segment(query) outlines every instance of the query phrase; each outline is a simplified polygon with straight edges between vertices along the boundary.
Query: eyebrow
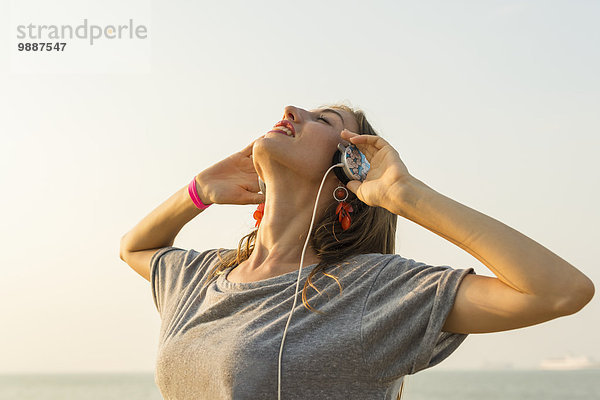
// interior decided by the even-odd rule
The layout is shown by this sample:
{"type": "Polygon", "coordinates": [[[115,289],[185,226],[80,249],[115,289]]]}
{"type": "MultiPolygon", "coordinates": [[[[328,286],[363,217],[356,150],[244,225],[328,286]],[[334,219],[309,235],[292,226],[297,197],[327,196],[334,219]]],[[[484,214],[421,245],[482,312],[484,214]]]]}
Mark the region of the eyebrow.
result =
{"type": "Polygon", "coordinates": [[[326,108],[318,111],[323,112],[330,112],[334,113],[339,116],[343,124],[344,126],[345,124],[345,122],[342,116],[339,112],[334,110],[335,109],[328,108],[326,108]]]}

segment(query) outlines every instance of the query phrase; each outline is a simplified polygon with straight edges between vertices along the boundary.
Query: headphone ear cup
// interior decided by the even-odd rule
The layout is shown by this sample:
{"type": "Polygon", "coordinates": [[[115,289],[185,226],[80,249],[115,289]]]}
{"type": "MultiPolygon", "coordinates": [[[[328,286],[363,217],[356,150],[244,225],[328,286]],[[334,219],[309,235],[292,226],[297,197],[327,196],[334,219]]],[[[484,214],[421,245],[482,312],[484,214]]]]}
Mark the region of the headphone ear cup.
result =
{"type": "MultiPolygon", "coordinates": [[[[351,180],[346,174],[343,168],[341,167],[337,167],[333,169],[333,170],[338,179],[345,185],[346,184],[351,180]]],[[[335,165],[340,163],[342,159],[343,154],[339,148],[338,148],[334,154],[332,160],[332,165],[335,165]]]]}

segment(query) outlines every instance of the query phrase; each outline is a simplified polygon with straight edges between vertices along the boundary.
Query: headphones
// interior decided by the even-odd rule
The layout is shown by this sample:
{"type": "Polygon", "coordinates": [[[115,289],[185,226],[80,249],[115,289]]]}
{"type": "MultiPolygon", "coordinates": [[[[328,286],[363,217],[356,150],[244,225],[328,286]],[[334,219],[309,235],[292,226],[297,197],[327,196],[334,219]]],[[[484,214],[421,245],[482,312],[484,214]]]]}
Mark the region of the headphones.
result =
{"type": "MultiPolygon", "coordinates": [[[[334,167],[334,173],[345,186],[350,180],[364,181],[370,169],[370,164],[363,153],[354,145],[345,146],[338,142],[337,149],[332,158],[332,164],[334,167]]],[[[259,177],[259,185],[261,193],[266,195],[266,183],[259,177]]]]}
{"type": "MultiPolygon", "coordinates": [[[[319,197],[326,178],[329,172],[333,169],[335,174],[341,182],[345,185],[352,180],[364,181],[370,169],[370,164],[365,156],[356,146],[351,144],[347,146],[338,143],[337,149],[332,158],[332,166],[328,169],[323,177],[317,196],[313,212],[311,223],[302,253],[296,285],[296,291],[294,297],[294,302],[284,330],[279,355],[278,378],[278,400],[281,400],[281,362],[285,338],[290,321],[296,304],[298,291],[304,256],[314,221],[319,197]]],[[[266,183],[258,176],[261,193],[266,195],[266,183]]]]}

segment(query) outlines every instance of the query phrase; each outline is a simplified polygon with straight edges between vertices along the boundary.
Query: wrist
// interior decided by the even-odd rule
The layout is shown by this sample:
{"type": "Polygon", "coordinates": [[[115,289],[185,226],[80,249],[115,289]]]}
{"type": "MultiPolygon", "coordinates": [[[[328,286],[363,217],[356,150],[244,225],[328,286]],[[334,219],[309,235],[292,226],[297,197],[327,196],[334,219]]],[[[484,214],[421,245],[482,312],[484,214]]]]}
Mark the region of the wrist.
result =
{"type": "MultiPolygon", "coordinates": [[[[206,186],[201,178],[201,177],[200,173],[194,177],[194,184],[196,191],[197,196],[196,199],[206,206],[209,206],[214,203],[210,200],[210,199],[208,195],[204,190],[206,186]]],[[[192,193],[190,193],[190,196],[194,197],[192,193]]],[[[203,208],[205,207],[201,207],[199,208],[203,208]]]]}
{"type": "Polygon", "coordinates": [[[391,206],[388,210],[397,215],[407,218],[417,210],[419,199],[422,198],[426,191],[431,190],[431,188],[418,179],[411,175],[409,177],[397,182],[390,190],[391,198],[389,202],[391,206]]]}

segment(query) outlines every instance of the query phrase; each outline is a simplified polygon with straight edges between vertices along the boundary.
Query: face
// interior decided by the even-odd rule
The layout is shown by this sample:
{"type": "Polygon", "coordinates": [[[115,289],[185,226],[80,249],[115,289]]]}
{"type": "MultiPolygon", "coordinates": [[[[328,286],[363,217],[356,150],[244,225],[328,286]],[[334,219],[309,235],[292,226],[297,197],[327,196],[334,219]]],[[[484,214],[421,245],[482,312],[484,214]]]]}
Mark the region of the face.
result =
{"type": "MultiPolygon", "coordinates": [[[[340,132],[345,128],[358,133],[358,125],[354,117],[350,112],[340,109],[331,109],[323,108],[308,110],[288,105],[284,110],[283,120],[275,123],[283,122],[283,126],[274,126],[265,134],[264,138],[256,141],[253,150],[255,167],[258,173],[263,179],[268,170],[285,168],[293,175],[298,175],[298,178],[321,182],[324,174],[331,165],[332,158],[337,148],[338,143],[347,143],[340,136],[340,132]]],[[[328,175],[328,179],[336,178],[332,170],[328,175]]]]}

